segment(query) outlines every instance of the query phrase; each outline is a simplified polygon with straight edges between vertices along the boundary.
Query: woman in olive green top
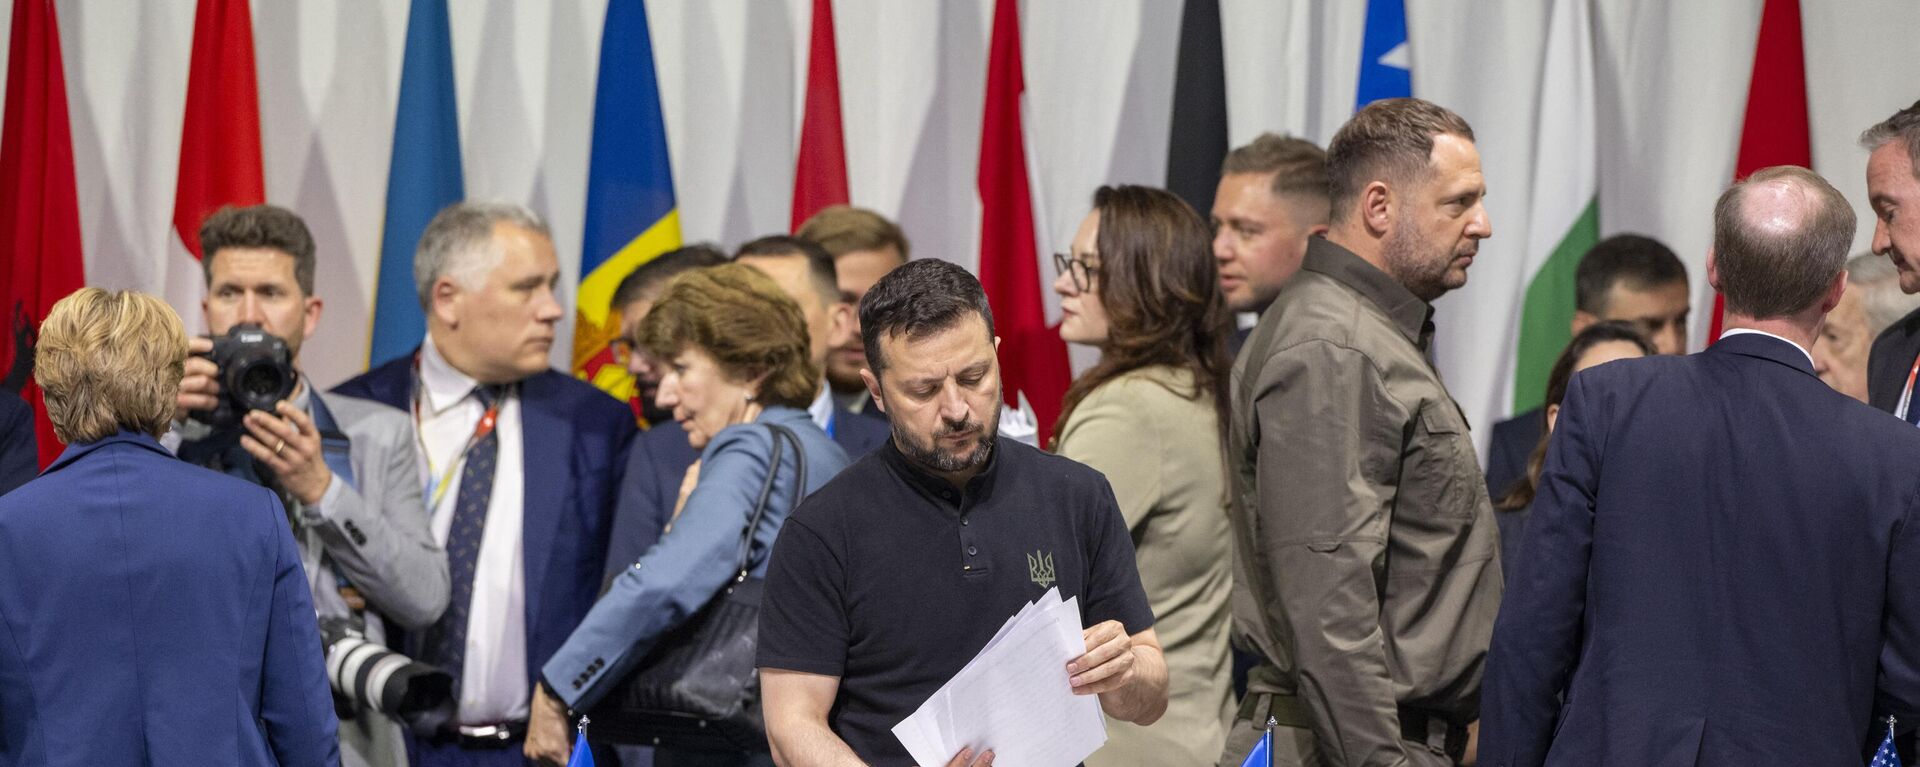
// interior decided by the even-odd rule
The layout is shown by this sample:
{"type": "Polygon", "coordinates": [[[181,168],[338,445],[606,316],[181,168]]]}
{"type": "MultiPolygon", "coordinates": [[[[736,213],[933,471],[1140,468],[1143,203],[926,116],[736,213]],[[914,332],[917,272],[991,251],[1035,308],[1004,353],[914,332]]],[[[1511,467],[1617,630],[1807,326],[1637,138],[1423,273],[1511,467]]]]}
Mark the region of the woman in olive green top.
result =
{"type": "Polygon", "coordinates": [[[1223,746],[1231,703],[1228,601],[1231,573],[1224,453],[1231,317],[1221,292],[1207,225],[1193,209],[1169,192],[1137,186],[1099,188],[1068,254],[1054,256],[1060,273],[1052,285],[1061,298],[1063,340],[1099,347],[1102,359],[1073,382],[1067,393],[1056,434],[1055,452],[1100,470],[1109,480],[1131,531],[1141,579],[1151,605],[1169,669],[1169,705],[1163,718],[1145,727],[1108,719],[1109,742],[1085,761],[1089,767],[1213,764],[1223,746]]]}

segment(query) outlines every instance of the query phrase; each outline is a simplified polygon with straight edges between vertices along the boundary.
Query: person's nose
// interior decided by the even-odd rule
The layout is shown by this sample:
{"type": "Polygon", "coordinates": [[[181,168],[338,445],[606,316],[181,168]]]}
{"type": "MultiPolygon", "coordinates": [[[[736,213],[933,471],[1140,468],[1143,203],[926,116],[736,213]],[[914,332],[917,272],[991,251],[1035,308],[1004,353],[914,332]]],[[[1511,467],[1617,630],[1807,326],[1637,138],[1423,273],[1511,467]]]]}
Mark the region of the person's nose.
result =
{"type": "Polygon", "coordinates": [[[266,323],[266,318],[264,306],[258,295],[249,291],[243,294],[238,307],[236,322],[260,325],[264,327],[266,323]]]}
{"type": "Polygon", "coordinates": [[[1070,270],[1060,272],[1053,281],[1051,287],[1056,294],[1062,297],[1070,297],[1077,294],[1077,291],[1071,277],[1070,270]]]}
{"type": "Polygon", "coordinates": [[[959,423],[969,420],[971,409],[961,388],[956,382],[949,381],[942,389],[939,402],[939,415],[948,422],[959,423]]]}
{"type": "Polygon", "coordinates": [[[655,397],[655,407],[661,410],[671,410],[679,404],[680,398],[677,391],[679,383],[679,375],[669,372],[661,377],[655,397]]]}
{"type": "Polygon", "coordinates": [[[535,314],[536,320],[545,323],[557,323],[564,315],[564,309],[551,286],[542,289],[536,299],[535,314]]]}
{"type": "Polygon", "coordinates": [[[1490,238],[1493,234],[1489,217],[1483,203],[1477,203],[1466,231],[1466,235],[1478,239],[1490,238]]]}
{"type": "Polygon", "coordinates": [[[1214,256],[1218,262],[1224,263],[1234,258],[1229,238],[1230,234],[1226,225],[1215,225],[1212,241],[1212,248],[1214,256]]]}
{"type": "Polygon", "coordinates": [[[1876,221],[1870,247],[1872,252],[1879,255],[1888,255],[1891,247],[1890,229],[1884,219],[1876,217],[1876,221]]]}

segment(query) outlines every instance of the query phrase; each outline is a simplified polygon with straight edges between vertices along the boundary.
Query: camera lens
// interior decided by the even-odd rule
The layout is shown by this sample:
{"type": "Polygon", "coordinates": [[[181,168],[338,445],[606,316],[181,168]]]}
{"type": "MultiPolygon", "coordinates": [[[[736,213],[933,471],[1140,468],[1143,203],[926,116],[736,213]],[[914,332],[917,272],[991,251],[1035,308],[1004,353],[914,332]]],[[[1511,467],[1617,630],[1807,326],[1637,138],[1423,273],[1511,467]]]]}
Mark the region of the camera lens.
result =
{"type": "Polygon", "coordinates": [[[239,377],[240,387],[245,396],[255,401],[274,399],[286,383],[279,369],[264,360],[259,363],[250,365],[243,370],[239,377]]]}

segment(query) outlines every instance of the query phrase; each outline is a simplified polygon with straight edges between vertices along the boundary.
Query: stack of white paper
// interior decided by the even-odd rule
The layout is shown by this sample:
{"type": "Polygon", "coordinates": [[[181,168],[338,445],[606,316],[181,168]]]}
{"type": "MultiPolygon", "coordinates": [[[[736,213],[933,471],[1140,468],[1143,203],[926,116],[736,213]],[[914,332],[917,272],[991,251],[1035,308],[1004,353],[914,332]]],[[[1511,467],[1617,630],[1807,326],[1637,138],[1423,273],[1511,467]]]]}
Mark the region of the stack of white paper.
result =
{"type": "Polygon", "coordinates": [[[1079,763],[1107,740],[1097,695],[1073,695],[1065,665],[1086,652],[1076,599],[1061,600],[1055,588],[1008,620],[977,656],[906,719],[893,728],[893,732],[921,767],[942,767],[965,746],[977,754],[990,749],[996,754],[995,764],[1002,767],[1068,767],[1079,763]]]}

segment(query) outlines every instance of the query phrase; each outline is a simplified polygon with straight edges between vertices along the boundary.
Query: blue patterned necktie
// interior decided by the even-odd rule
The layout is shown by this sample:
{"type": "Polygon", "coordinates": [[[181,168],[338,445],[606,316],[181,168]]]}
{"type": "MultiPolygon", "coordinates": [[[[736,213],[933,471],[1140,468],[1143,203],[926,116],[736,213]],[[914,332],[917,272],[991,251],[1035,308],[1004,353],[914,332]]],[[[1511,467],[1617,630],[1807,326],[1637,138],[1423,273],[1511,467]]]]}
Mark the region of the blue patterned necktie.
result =
{"type": "MultiPolygon", "coordinates": [[[[450,602],[442,616],[429,631],[424,660],[450,672],[454,678],[454,696],[458,700],[477,563],[483,538],[497,461],[498,429],[489,429],[486,434],[474,441],[466,452],[454,511],[445,547],[451,581],[450,602]]],[[[471,394],[485,410],[492,408],[503,392],[500,386],[479,386],[471,394]]]]}

